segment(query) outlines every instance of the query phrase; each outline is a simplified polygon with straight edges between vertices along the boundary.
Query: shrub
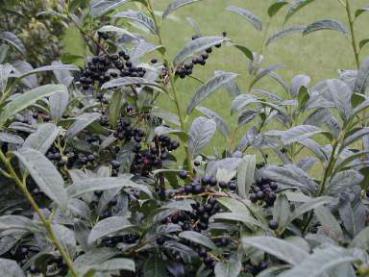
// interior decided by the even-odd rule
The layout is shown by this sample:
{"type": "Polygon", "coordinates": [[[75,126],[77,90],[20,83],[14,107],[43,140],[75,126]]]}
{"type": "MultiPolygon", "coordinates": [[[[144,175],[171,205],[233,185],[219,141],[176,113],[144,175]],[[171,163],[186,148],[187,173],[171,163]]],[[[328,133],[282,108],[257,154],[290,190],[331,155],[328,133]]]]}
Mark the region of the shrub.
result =
{"type": "MultiPolygon", "coordinates": [[[[369,238],[367,201],[369,129],[367,125],[369,59],[360,62],[359,48],[355,36],[350,2],[337,1],[347,10],[349,29],[338,21],[322,20],[302,28],[290,27],[264,40],[265,46],[274,40],[295,31],[306,34],[323,29],[335,30],[349,35],[357,70],[343,70],[337,79],[324,80],[310,86],[310,76],[298,75],[288,82],[275,72],[280,66],[263,66],[262,51],[253,52],[245,46],[233,43],[225,32],[213,36],[195,35],[172,60],[161,36],[161,22],[181,7],[198,1],[176,0],[159,16],[149,0],[132,1],[138,3],[139,10],[124,10],[125,1],[104,1],[89,2],[90,9],[78,26],[93,55],[88,57],[83,68],[55,61],[50,65],[33,69],[29,64],[21,70],[5,52],[0,71],[0,143],[1,194],[0,199],[0,270],[9,276],[188,276],[366,276],[369,272],[368,258],[369,238]],[[204,66],[215,51],[222,51],[222,47],[232,47],[243,52],[249,61],[249,93],[242,93],[235,73],[220,70],[198,87],[184,115],[178,98],[177,79],[193,79],[193,68],[204,66]],[[239,115],[237,125],[234,129],[216,112],[199,104],[221,88],[226,88],[234,98],[229,112],[239,115]],[[228,142],[221,153],[209,153],[204,150],[218,131],[228,142]],[[263,78],[276,80],[280,94],[256,87],[263,78]],[[175,106],[176,113],[161,109],[157,100],[160,94],[164,96],[175,106]],[[86,22],[97,24],[99,17],[103,24],[92,34],[83,27],[86,22]],[[48,75],[51,83],[39,82],[35,74],[48,75]],[[196,110],[202,114],[189,123],[189,116],[196,110]],[[132,30],[137,27],[146,31],[147,35],[132,30]],[[237,141],[237,133],[246,130],[241,139],[237,141]]],[[[281,8],[288,8],[286,21],[311,1],[274,1],[268,9],[269,17],[278,16],[281,8]]],[[[59,15],[67,26],[76,25],[75,8],[89,1],[71,1],[59,15]]],[[[228,10],[244,17],[257,29],[261,29],[261,20],[250,11],[231,5],[228,10]]],[[[22,47],[16,34],[8,34],[6,41],[16,48],[22,47]]],[[[356,11],[357,17],[369,9],[364,8],[356,11]]]]}

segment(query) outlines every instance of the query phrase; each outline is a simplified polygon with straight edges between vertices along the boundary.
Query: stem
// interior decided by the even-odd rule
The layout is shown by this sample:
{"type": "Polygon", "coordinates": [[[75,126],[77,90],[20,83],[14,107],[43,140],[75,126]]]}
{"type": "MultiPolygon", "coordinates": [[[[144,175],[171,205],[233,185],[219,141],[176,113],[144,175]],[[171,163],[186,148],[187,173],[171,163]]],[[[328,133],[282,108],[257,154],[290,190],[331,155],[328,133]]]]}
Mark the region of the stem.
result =
{"type": "MultiPolygon", "coordinates": [[[[181,110],[178,97],[177,89],[176,89],[173,71],[174,66],[173,65],[168,56],[166,52],[166,49],[164,47],[164,51],[160,52],[161,53],[164,60],[164,62],[168,67],[168,73],[169,81],[171,88],[173,96],[173,101],[174,101],[177,112],[178,118],[179,116],[180,125],[182,130],[185,130],[185,124],[184,117],[181,110]]],[[[160,32],[160,28],[152,5],[151,0],[147,0],[147,8],[154,22],[156,27],[156,31],[159,43],[162,46],[164,46],[162,37],[160,32]]],[[[192,174],[192,157],[191,152],[190,154],[187,144],[185,147],[188,171],[192,174]]]]}
{"type": "Polygon", "coordinates": [[[22,192],[32,207],[38,215],[48,234],[48,236],[51,241],[55,246],[60,253],[67,265],[70,271],[71,275],[77,277],[78,275],[75,269],[74,270],[73,262],[69,255],[62,245],[58,240],[51,223],[45,216],[38,205],[35,201],[33,197],[28,190],[25,183],[21,181],[21,180],[16,173],[8,158],[4,154],[1,150],[0,153],[0,159],[7,169],[7,173],[11,179],[13,179],[18,187],[22,192]]]}
{"type": "Polygon", "coordinates": [[[355,33],[354,28],[354,20],[352,17],[350,2],[350,0],[346,0],[346,4],[345,6],[349,24],[351,36],[351,42],[354,54],[355,61],[357,69],[361,68],[360,67],[359,53],[356,41],[355,33]]]}

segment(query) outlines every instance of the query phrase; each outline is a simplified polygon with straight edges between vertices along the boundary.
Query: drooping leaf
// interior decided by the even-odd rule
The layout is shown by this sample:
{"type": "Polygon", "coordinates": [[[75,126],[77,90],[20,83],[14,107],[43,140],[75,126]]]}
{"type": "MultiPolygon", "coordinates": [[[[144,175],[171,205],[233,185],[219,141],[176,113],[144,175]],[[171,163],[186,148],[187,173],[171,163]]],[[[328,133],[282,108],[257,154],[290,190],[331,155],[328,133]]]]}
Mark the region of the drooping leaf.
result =
{"type": "Polygon", "coordinates": [[[317,31],[324,30],[331,30],[336,31],[345,34],[349,33],[345,25],[339,21],[330,19],[326,19],[324,20],[320,20],[313,23],[307,26],[303,32],[303,35],[307,35],[317,31]]]}
{"type": "Polygon", "coordinates": [[[40,125],[39,125],[36,131],[32,134],[28,136],[24,143],[22,147],[25,148],[31,148],[37,150],[43,154],[45,154],[57,137],[59,133],[59,129],[55,124],[51,123],[45,123],[40,125]]]}
{"type": "Polygon", "coordinates": [[[199,117],[194,120],[190,129],[189,136],[190,134],[189,141],[189,145],[188,145],[190,153],[194,156],[195,156],[201,152],[201,151],[211,140],[216,131],[216,124],[214,120],[205,118],[206,117],[199,117]]]}
{"type": "Polygon", "coordinates": [[[25,109],[33,104],[37,101],[43,98],[66,90],[66,87],[63,85],[44,85],[31,90],[27,91],[23,94],[15,98],[11,101],[5,106],[0,114],[0,125],[3,125],[6,121],[19,112],[25,109]]]}
{"type": "Polygon", "coordinates": [[[128,2],[130,1],[128,0],[93,0],[90,5],[91,13],[92,16],[97,17],[101,16],[119,7],[128,2]]]}
{"type": "Polygon", "coordinates": [[[0,270],[3,275],[3,276],[10,277],[25,277],[25,275],[23,271],[19,265],[14,261],[9,259],[0,258],[0,270]]]}
{"type": "Polygon", "coordinates": [[[287,145],[295,142],[299,142],[304,140],[305,139],[315,135],[323,132],[323,130],[315,126],[309,125],[299,125],[288,130],[277,132],[280,133],[282,142],[287,145]]]}
{"type": "Polygon", "coordinates": [[[67,193],[64,187],[64,181],[61,175],[57,170],[53,164],[40,152],[36,150],[29,148],[23,148],[13,153],[18,158],[28,171],[36,183],[42,191],[64,209],[67,207],[68,202],[68,198],[67,193]]]}
{"type": "Polygon", "coordinates": [[[227,7],[227,11],[229,11],[237,14],[243,17],[244,18],[254,26],[256,30],[261,31],[262,29],[262,24],[263,26],[261,19],[249,10],[235,6],[232,5],[227,7]]]}
{"type": "Polygon", "coordinates": [[[26,53],[26,49],[23,43],[18,36],[11,32],[6,31],[1,33],[0,34],[0,40],[2,40],[8,43],[12,46],[22,54],[25,55],[26,53]]]}
{"type": "Polygon", "coordinates": [[[217,74],[213,77],[207,82],[203,85],[198,88],[189,105],[188,104],[187,113],[189,114],[192,112],[195,107],[212,94],[221,87],[232,80],[234,80],[238,75],[234,73],[230,72],[223,72],[217,74]]]}
{"type": "Polygon", "coordinates": [[[361,49],[369,43],[369,39],[364,39],[360,41],[359,44],[359,48],[361,49]]]}
{"type": "Polygon", "coordinates": [[[365,7],[360,8],[355,11],[355,16],[356,18],[363,14],[363,13],[368,12],[369,12],[369,6],[365,6],[365,7]]]}
{"type": "Polygon", "coordinates": [[[294,26],[290,26],[282,29],[273,34],[267,39],[266,44],[267,45],[271,44],[271,43],[279,40],[291,34],[301,33],[305,30],[306,26],[300,25],[296,25],[294,26]]]}
{"type": "Polygon", "coordinates": [[[192,231],[182,231],[178,236],[183,239],[199,244],[208,248],[214,250],[217,248],[215,244],[206,236],[196,232],[192,231]]]}
{"type": "Polygon", "coordinates": [[[369,58],[368,58],[364,60],[358,72],[354,88],[354,91],[358,93],[362,93],[365,94],[365,92],[367,89],[369,85],[369,58]]]}
{"type": "Polygon", "coordinates": [[[284,6],[288,4],[288,1],[284,0],[278,0],[272,4],[268,7],[268,13],[269,17],[272,17],[276,15],[284,6]]]}
{"type": "Polygon", "coordinates": [[[346,119],[350,116],[351,110],[351,103],[352,91],[348,85],[344,82],[340,80],[334,79],[330,79],[332,80],[327,80],[328,91],[327,92],[330,96],[338,110],[342,113],[345,119],[346,119]]]}
{"type": "Polygon", "coordinates": [[[215,36],[204,36],[191,41],[178,53],[174,59],[174,64],[177,65],[181,63],[195,54],[203,51],[216,45],[223,43],[223,42],[228,40],[228,39],[222,36],[223,37],[215,36]]]}
{"type": "Polygon", "coordinates": [[[116,232],[131,228],[134,226],[127,220],[127,218],[119,216],[113,216],[102,220],[97,223],[92,229],[88,237],[88,244],[92,244],[98,240],[108,235],[116,233],[116,232]]]}
{"type": "Polygon", "coordinates": [[[75,122],[72,124],[66,133],[66,137],[70,139],[77,135],[77,134],[83,130],[88,126],[100,118],[101,114],[97,113],[84,113],[76,118],[75,122]]]}
{"type": "Polygon", "coordinates": [[[256,83],[266,76],[271,74],[274,71],[279,69],[283,67],[284,66],[278,65],[272,65],[266,68],[262,69],[259,70],[259,71],[252,81],[249,86],[250,89],[253,88],[256,83]]]}
{"type": "Polygon", "coordinates": [[[264,236],[260,236],[250,237],[242,236],[242,242],[243,246],[252,246],[278,258],[279,259],[287,262],[293,265],[297,265],[304,261],[304,259],[308,257],[308,253],[302,248],[300,248],[294,244],[285,240],[280,239],[272,237],[264,236]]]}
{"type": "Polygon", "coordinates": [[[26,77],[37,73],[50,71],[61,70],[75,71],[79,71],[79,68],[72,64],[53,63],[52,65],[43,66],[33,69],[33,68],[29,70],[25,71],[18,75],[16,75],[16,77],[21,79],[26,77]]]}
{"type": "Polygon", "coordinates": [[[253,53],[250,49],[245,46],[237,44],[233,44],[234,47],[240,51],[251,61],[253,61],[254,57],[253,53]]]}
{"type": "Polygon", "coordinates": [[[257,117],[259,113],[257,111],[251,110],[246,110],[241,113],[238,119],[238,125],[241,126],[245,125],[249,123],[255,118],[257,117]]]}
{"type": "Polygon", "coordinates": [[[299,92],[302,87],[303,87],[307,88],[309,83],[310,83],[311,79],[309,76],[301,74],[302,75],[296,75],[292,80],[290,90],[290,94],[295,97],[299,95],[299,92]]]}
{"type": "Polygon", "coordinates": [[[199,1],[201,0],[173,0],[167,7],[164,12],[162,17],[165,18],[170,14],[174,12],[176,10],[186,5],[188,5],[199,1]]]}
{"type": "Polygon", "coordinates": [[[290,4],[288,8],[288,10],[287,14],[285,18],[285,22],[286,22],[294,15],[300,10],[306,6],[314,1],[315,0],[293,0],[290,4]]]}

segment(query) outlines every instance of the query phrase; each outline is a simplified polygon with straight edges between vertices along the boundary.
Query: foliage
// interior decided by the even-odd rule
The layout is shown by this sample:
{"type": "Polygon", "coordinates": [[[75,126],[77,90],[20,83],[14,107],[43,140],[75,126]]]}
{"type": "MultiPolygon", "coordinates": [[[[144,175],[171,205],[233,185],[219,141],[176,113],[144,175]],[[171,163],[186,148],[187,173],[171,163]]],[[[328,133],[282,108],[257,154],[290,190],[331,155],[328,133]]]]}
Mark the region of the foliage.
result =
{"type": "MultiPolygon", "coordinates": [[[[7,31],[2,34],[0,77],[0,173],[1,177],[0,216],[0,270],[10,276],[332,276],[365,276],[369,274],[368,253],[369,245],[368,208],[369,130],[367,126],[369,59],[360,60],[359,50],[354,31],[354,18],[368,12],[367,8],[351,11],[350,1],[337,1],[347,13],[349,27],[335,20],[323,19],[305,26],[289,27],[265,39],[261,49],[252,52],[247,46],[232,42],[226,33],[204,35],[196,34],[173,59],[167,55],[170,45],[163,44],[161,24],[182,7],[196,4],[197,0],[173,0],[164,12],[155,11],[151,0],[124,1],[120,0],[77,0],[62,4],[63,8],[53,14],[66,26],[74,26],[86,43],[85,64],[79,69],[80,57],[68,57],[71,64],[54,61],[49,65],[34,68],[13,53],[27,54],[29,50],[15,33],[7,31]],[[335,30],[349,38],[357,68],[344,70],[336,79],[323,80],[312,86],[310,76],[299,74],[288,83],[276,72],[281,65],[263,66],[263,54],[268,44],[295,31],[306,35],[321,30],[335,30]],[[217,70],[207,81],[198,80],[193,73],[193,68],[204,66],[215,50],[221,52],[225,46],[244,53],[249,63],[248,88],[238,86],[239,74],[217,70]],[[229,112],[238,116],[237,128],[232,128],[215,110],[199,105],[224,87],[234,97],[229,112]],[[195,79],[201,82],[184,114],[178,101],[177,79],[195,79]],[[204,151],[218,131],[228,140],[222,152],[208,154],[204,151]],[[265,90],[258,85],[263,78],[273,78],[282,93],[265,90]],[[175,107],[176,113],[163,110],[156,101],[159,96],[166,97],[175,107]],[[203,114],[189,123],[189,117],[195,110],[203,114]],[[136,2],[136,10],[125,9],[127,2],[136,2]],[[237,142],[237,134],[247,128],[241,140],[237,142]],[[96,31],[85,30],[96,25],[96,31]]],[[[268,10],[269,17],[279,16],[282,9],[286,9],[286,22],[313,0],[273,1],[268,10]]],[[[232,5],[226,9],[242,17],[259,31],[270,26],[247,9],[232,5]]]]}

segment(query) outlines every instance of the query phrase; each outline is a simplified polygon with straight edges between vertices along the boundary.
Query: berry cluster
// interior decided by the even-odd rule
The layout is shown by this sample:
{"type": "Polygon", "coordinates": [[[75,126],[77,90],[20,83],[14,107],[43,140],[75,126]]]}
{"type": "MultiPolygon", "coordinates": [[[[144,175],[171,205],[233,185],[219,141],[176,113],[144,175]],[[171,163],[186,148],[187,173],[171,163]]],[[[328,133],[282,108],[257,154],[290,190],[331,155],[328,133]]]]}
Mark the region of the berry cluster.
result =
{"type": "Polygon", "coordinates": [[[132,127],[130,122],[127,120],[123,118],[121,118],[117,129],[114,133],[115,137],[120,140],[129,141],[133,138],[135,142],[140,143],[141,143],[145,135],[145,132],[141,129],[132,127]]]}
{"type": "Polygon", "coordinates": [[[277,184],[268,179],[261,179],[261,180],[257,182],[253,185],[251,189],[250,200],[254,203],[258,202],[261,203],[265,203],[267,207],[268,206],[273,206],[274,202],[276,199],[276,192],[278,188],[277,184]]]}
{"type": "Polygon", "coordinates": [[[132,173],[139,173],[143,175],[143,176],[147,176],[154,168],[160,168],[162,165],[164,160],[170,159],[170,152],[177,149],[180,145],[178,141],[172,140],[169,136],[165,135],[158,136],[154,136],[153,140],[148,149],[141,150],[140,148],[134,149],[135,155],[131,168],[132,173]]]}
{"type": "MultiPolygon", "coordinates": [[[[74,149],[68,149],[63,152],[65,153],[61,153],[59,149],[55,147],[51,147],[48,151],[46,155],[48,159],[54,162],[58,167],[62,167],[66,166],[68,168],[76,167],[91,166],[95,165],[96,160],[98,156],[99,155],[95,152],[91,153],[78,153],[78,151],[74,149]]],[[[86,140],[90,143],[92,143],[92,138],[86,140]]]]}
{"type": "MultiPolygon", "coordinates": [[[[202,65],[202,66],[206,65],[207,59],[208,61],[209,55],[213,52],[213,48],[209,47],[211,48],[208,48],[202,53],[195,57],[193,57],[191,62],[185,63],[180,65],[176,68],[175,75],[180,77],[182,79],[186,78],[186,76],[190,76],[192,74],[194,66],[197,65],[202,65]]],[[[193,37],[192,35],[192,40],[195,40],[201,37],[198,35],[194,35],[193,37]]],[[[217,44],[219,45],[215,45],[216,48],[220,48],[222,44],[217,44]]],[[[227,36],[225,32],[223,32],[223,36],[227,36]]]]}
{"type": "MultiPolygon", "coordinates": [[[[146,69],[139,67],[134,66],[130,60],[130,56],[123,50],[115,54],[103,54],[98,56],[92,57],[84,71],[80,75],[77,80],[81,84],[83,89],[87,90],[92,87],[96,84],[100,86],[106,82],[112,79],[119,77],[143,77],[146,73],[146,69]]],[[[103,98],[100,96],[102,100],[103,98]]]]}

